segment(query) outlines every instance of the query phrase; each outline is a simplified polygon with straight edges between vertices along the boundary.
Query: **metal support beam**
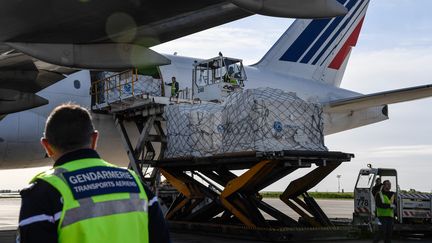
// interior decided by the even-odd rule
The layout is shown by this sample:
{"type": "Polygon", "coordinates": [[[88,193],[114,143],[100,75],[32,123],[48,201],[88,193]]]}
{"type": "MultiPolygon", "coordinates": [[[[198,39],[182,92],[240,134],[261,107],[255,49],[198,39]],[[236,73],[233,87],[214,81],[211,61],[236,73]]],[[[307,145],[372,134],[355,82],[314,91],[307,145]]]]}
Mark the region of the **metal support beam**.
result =
{"type": "Polygon", "coordinates": [[[147,181],[154,190],[157,191],[157,183],[161,180],[157,169],[152,168],[151,174],[148,172],[151,168],[149,161],[153,161],[157,155],[157,159],[161,159],[166,146],[166,139],[161,123],[160,115],[153,115],[144,117],[140,116],[131,116],[130,113],[117,113],[114,117],[116,126],[121,136],[123,144],[128,156],[130,162],[128,168],[132,169],[140,176],[143,181],[147,181]],[[136,144],[133,147],[129,134],[137,131],[128,131],[124,123],[126,120],[131,121],[135,124],[139,134],[136,144]],[[152,143],[158,143],[160,151],[156,152],[156,150],[152,143]],[[153,128],[156,132],[156,134],[151,134],[153,128]]]}
{"type": "Polygon", "coordinates": [[[124,147],[128,156],[130,162],[128,168],[132,168],[143,180],[144,176],[137,159],[135,156],[135,153],[131,143],[130,140],[129,136],[123,122],[124,122],[122,118],[121,117],[116,115],[115,118],[115,125],[118,130],[119,130],[124,147]]]}
{"type": "Polygon", "coordinates": [[[292,198],[296,197],[309,190],[315,186],[320,182],[329,174],[342,163],[331,163],[324,166],[320,166],[315,169],[304,176],[296,180],[292,181],[281,196],[281,198],[292,198]]]}
{"type": "Polygon", "coordinates": [[[290,207],[306,221],[311,226],[315,227],[319,227],[321,226],[319,222],[317,222],[314,218],[309,215],[302,209],[292,202],[291,201],[290,199],[280,199],[283,201],[290,207]]]}
{"type": "Polygon", "coordinates": [[[274,208],[268,204],[261,200],[255,199],[257,204],[259,208],[265,212],[279,221],[283,223],[282,226],[287,226],[294,227],[299,226],[298,222],[274,208]]]}
{"type": "Polygon", "coordinates": [[[315,169],[304,176],[291,182],[284,192],[279,198],[294,210],[300,215],[312,226],[332,226],[332,224],[326,215],[319,206],[313,198],[309,197],[307,191],[311,189],[325,178],[329,174],[341,164],[341,162],[337,162],[333,163],[325,163],[325,166],[320,166],[315,169]],[[304,201],[298,198],[301,195],[303,195],[304,201]],[[306,214],[307,211],[313,218],[306,214]],[[290,201],[293,200],[296,204],[290,201]]]}
{"type": "Polygon", "coordinates": [[[258,192],[254,189],[264,175],[269,173],[276,165],[278,161],[264,160],[257,164],[240,176],[232,180],[226,185],[225,189],[221,192],[220,199],[223,205],[234,215],[247,226],[254,227],[265,224],[264,218],[256,206],[252,205],[250,200],[242,194],[251,195],[251,193],[244,193],[247,192],[253,192],[252,196],[258,192]]]}
{"type": "Polygon", "coordinates": [[[152,117],[145,118],[145,122],[142,122],[145,124],[139,123],[137,125],[140,132],[137,143],[134,150],[134,154],[138,157],[143,151],[147,141],[148,141],[148,137],[150,132],[151,127],[152,128],[155,117],[154,116],[150,116],[152,117]]]}
{"type": "MultiPolygon", "coordinates": [[[[162,174],[182,195],[178,198],[182,198],[182,200],[178,201],[176,205],[171,206],[166,216],[167,219],[175,219],[179,217],[184,217],[192,214],[192,211],[197,209],[197,206],[201,203],[207,198],[208,198],[214,201],[217,197],[216,193],[209,188],[205,187],[197,181],[191,177],[181,171],[162,169],[161,170],[160,170],[162,174]]],[[[222,210],[215,210],[216,214],[222,210]]],[[[199,217],[203,217],[202,215],[199,217]]]]}

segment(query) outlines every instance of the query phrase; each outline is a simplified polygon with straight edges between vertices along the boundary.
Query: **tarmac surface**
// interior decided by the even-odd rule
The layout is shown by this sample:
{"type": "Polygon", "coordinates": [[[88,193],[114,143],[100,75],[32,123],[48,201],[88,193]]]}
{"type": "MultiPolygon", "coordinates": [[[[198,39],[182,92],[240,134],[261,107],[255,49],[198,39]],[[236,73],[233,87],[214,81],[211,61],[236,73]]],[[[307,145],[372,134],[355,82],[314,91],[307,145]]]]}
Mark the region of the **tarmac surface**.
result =
{"type": "MultiPolygon", "coordinates": [[[[0,229],[5,228],[16,227],[18,223],[18,219],[21,201],[20,198],[0,198],[0,229]]],[[[353,202],[352,200],[317,200],[318,203],[328,215],[332,218],[352,218],[353,202]]],[[[278,199],[265,199],[265,201],[274,207],[284,212],[289,216],[294,218],[298,218],[298,215],[294,211],[281,201],[278,199]]],[[[265,218],[270,218],[269,216],[264,213],[265,218]]]]}
{"type": "Polygon", "coordinates": [[[4,228],[16,227],[18,223],[18,219],[20,206],[21,201],[20,198],[0,198],[0,230],[4,228]]]}
{"type": "MultiPolygon", "coordinates": [[[[0,243],[10,243],[15,242],[15,230],[17,226],[20,206],[20,198],[0,198],[0,243]]],[[[351,200],[317,200],[318,203],[331,218],[352,218],[353,201],[351,200]]],[[[210,243],[241,243],[252,242],[249,240],[239,240],[219,237],[194,234],[171,233],[172,243],[199,243],[203,242],[210,243]]],[[[278,199],[266,199],[266,202],[291,216],[295,216],[297,215],[282,202],[278,199]]],[[[396,243],[423,243],[427,242],[431,243],[432,239],[426,239],[406,238],[404,239],[398,239],[391,242],[396,243]]],[[[335,241],[342,243],[348,242],[351,243],[356,243],[371,242],[371,240],[354,240],[350,241],[335,241]]],[[[334,241],[313,241],[316,242],[336,242],[334,241]]],[[[260,241],[252,241],[256,243],[260,241]]]]}

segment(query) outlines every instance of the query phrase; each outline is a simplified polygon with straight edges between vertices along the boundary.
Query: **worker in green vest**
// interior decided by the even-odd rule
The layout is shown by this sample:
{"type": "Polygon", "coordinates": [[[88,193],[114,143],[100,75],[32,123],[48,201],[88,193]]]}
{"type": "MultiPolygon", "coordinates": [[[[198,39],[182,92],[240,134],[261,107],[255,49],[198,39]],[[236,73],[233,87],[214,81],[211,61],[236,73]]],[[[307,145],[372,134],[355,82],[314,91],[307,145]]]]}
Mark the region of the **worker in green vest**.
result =
{"type": "Polygon", "coordinates": [[[29,187],[21,191],[22,203],[19,220],[19,234],[16,242],[29,243],[80,243],[101,242],[118,243],[122,242],[151,243],[170,242],[167,227],[158,204],[158,200],[133,171],[117,167],[101,159],[95,150],[98,137],[98,133],[94,128],[90,114],[87,110],[77,105],[67,104],[55,108],[47,119],[44,135],[41,141],[47,155],[55,161],[53,168],[34,177],[29,187]]]}
{"type": "Polygon", "coordinates": [[[173,76],[172,78],[172,82],[170,83],[165,83],[166,85],[171,86],[171,97],[175,97],[178,98],[179,90],[179,84],[176,80],[176,77],[173,76]]]}
{"type": "Polygon", "coordinates": [[[235,75],[234,69],[231,65],[228,70],[223,77],[224,82],[229,83],[232,85],[238,85],[237,79],[233,76],[235,75]]]}
{"type": "Polygon", "coordinates": [[[396,207],[395,202],[395,193],[390,191],[391,187],[391,184],[389,180],[385,180],[382,185],[382,189],[377,193],[375,197],[376,207],[376,213],[379,220],[379,229],[374,238],[373,242],[376,243],[380,241],[383,237],[385,243],[391,243],[392,234],[393,230],[394,218],[394,211],[396,207]]]}

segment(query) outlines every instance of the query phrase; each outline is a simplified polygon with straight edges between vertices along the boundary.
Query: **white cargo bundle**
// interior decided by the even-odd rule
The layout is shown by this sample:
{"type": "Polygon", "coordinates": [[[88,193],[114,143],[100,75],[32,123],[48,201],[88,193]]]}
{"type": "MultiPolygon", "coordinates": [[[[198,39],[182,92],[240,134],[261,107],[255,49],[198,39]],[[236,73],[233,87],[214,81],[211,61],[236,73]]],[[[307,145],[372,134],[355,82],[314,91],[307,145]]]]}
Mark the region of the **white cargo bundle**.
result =
{"type": "Polygon", "coordinates": [[[299,98],[293,93],[288,93],[281,90],[268,88],[246,90],[230,95],[224,104],[190,105],[186,104],[166,106],[164,115],[167,122],[167,129],[168,147],[165,153],[166,158],[190,156],[201,157],[230,152],[253,151],[307,150],[318,151],[326,151],[327,149],[324,145],[322,109],[320,105],[306,102],[299,98]]]}
{"type": "Polygon", "coordinates": [[[164,115],[167,122],[167,135],[168,139],[167,148],[165,152],[165,157],[183,157],[188,156],[201,157],[219,153],[222,142],[222,132],[219,132],[217,126],[221,124],[221,121],[223,106],[219,104],[207,103],[209,104],[200,104],[194,105],[186,104],[170,105],[165,107],[164,115]]]}
{"type": "Polygon", "coordinates": [[[109,85],[107,92],[107,100],[109,103],[117,101],[121,99],[125,99],[134,96],[144,95],[161,96],[162,90],[161,92],[161,87],[162,81],[159,79],[155,79],[150,76],[138,75],[138,79],[132,83],[128,80],[124,80],[120,81],[120,84],[114,81],[109,85]]]}
{"type": "Polygon", "coordinates": [[[162,85],[162,81],[159,79],[154,79],[154,78],[150,76],[138,75],[138,79],[134,84],[134,91],[135,95],[138,94],[148,94],[154,96],[161,96],[162,92],[161,89],[162,85]]]}

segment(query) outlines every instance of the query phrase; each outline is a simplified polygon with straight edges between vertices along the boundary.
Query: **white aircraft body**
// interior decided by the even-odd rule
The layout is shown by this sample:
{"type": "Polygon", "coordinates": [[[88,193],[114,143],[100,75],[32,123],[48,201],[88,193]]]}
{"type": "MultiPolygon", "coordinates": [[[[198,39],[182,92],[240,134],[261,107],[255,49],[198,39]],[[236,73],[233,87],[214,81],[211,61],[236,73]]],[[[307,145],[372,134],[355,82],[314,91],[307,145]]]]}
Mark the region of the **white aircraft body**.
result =
{"type": "MultiPolygon", "coordinates": [[[[344,16],[329,19],[309,20],[296,20],[261,60],[256,64],[244,68],[249,80],[245,84],[245,88],[272,87],[294,92],[304,100],[318,102],[324,105],[325,125],[325,135],[331,134],[374,123],[388,119],[387,104],[405,101],[427,97],[432,95],[432,89],[429,85],[407,89],[364,95],[339,87],[353,46],[356,44],[367,9],[370,0],[339,0],[348,9],[348,13],[344,16]]],[[[49,100],[49,104],[28,110],[7,115],[0,122],[0,168],[16,168],[46,165],[50,163],[41,147],[39,142],[47,116],[52,109],[62,103],[72,101],[88,108],[92,105],[89,93],[91,83],[89,71],[80,71],[40,91],[37,95],[49,100]]],[[[110,115],[94,114],[94,121],[97,128],[101,133],[98,149],[104,157],[115,163],[124,165],[128,160],[122,146],[118,132],[110,115]]],[[[172,64],[158,67],[160,79],[168,83],[174,75],[180,83],[180,90],[191,86],[191,76],[192,64],[199,59],[172,55],[164,55],[172,64]]]]}

